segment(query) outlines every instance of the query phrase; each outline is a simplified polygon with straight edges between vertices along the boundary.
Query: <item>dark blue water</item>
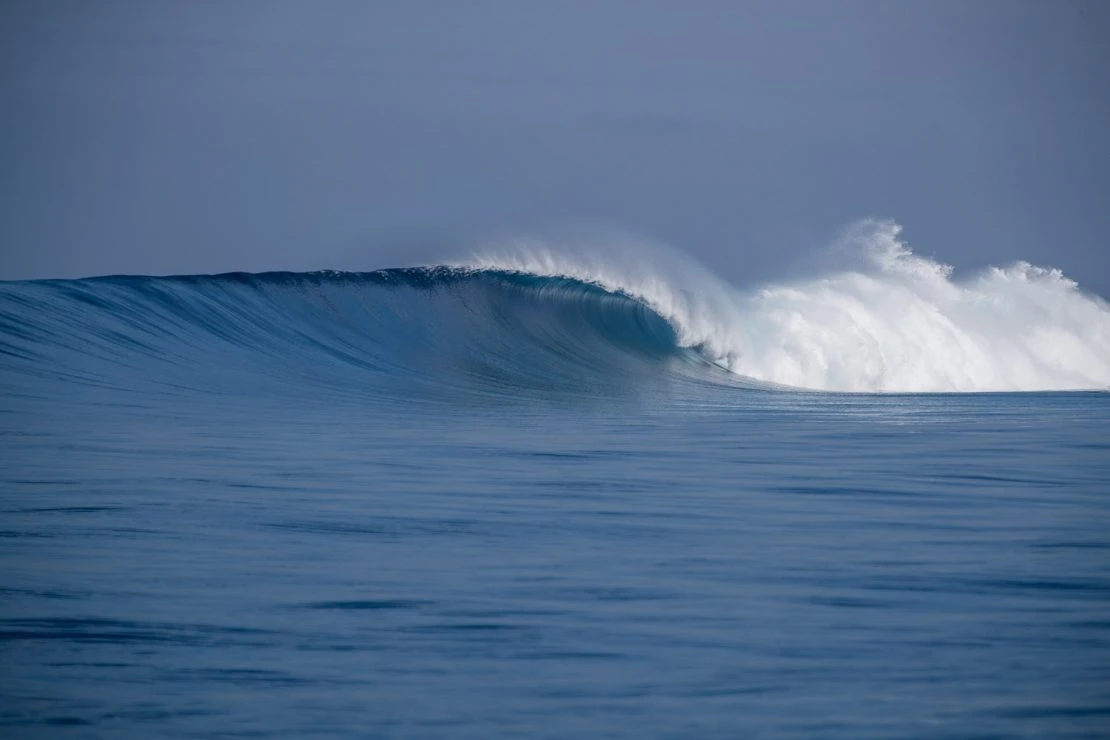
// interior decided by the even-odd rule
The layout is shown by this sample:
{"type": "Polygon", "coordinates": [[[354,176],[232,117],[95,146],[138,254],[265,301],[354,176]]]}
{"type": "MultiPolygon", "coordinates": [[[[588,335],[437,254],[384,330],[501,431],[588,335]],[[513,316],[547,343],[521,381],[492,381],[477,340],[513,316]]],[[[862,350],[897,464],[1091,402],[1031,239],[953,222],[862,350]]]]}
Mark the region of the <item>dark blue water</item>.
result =
{"type": "Polygon", "coordinates": [[[769,389],[728,376],[676,342],[670,326],[640,303],[573,281],[442,271],[397,271],[364,275],[277,275],[4,284],[0,289],[0,730],[3,737],[399,737],[1093,738],[1110,736],[1110,394],[839,395],[769,389]]]}

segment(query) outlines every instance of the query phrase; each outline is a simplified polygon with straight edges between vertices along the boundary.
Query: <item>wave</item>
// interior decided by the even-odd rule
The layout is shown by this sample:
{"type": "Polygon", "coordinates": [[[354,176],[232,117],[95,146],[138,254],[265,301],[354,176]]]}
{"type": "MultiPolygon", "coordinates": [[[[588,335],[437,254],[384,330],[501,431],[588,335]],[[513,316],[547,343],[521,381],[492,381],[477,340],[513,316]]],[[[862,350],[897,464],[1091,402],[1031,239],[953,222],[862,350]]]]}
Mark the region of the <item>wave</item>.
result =
{"type": "Polygon", "coordinates": [[[319,387],[359,395],[423,398],[565,393],[604,395],[667,388],[784,388],[860,392],[949,392],[1102,389],[1110,388],[1110,307],[1057,272],[1020,263],[959,280],[943,264],[912,254],[890,222],[869,222],[854,229],[847,241],[856,266],[794,281],[738,291],[682,257],[660,250],[609,250],[603,258],[591,251],[529,243],[453,265],[362,272],[276,273],[167,277],[129,276],[0,284],[0,377],[9,390],[32,396],[58,393],[52,383],[123,391],[250,393],[276,385],[284,391],[319,387]]]}

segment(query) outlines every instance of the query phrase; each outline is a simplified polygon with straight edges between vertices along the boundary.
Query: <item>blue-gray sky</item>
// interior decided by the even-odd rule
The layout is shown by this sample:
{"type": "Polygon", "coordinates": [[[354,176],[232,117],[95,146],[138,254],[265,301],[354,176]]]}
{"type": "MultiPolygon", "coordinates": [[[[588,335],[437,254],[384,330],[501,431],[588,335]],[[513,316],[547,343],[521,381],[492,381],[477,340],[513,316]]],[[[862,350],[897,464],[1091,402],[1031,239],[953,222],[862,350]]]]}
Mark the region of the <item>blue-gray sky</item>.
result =
{"type": "Polygon", "coordinates": [[[1110,2],[991,1],[645,2],[285,2],[9,0],[0,6],[0,278],[283,269],[372,269],[457,254],[483,235],[550,229],[581,221],[598,221],[674,245],[741,285],[770,277],[862,216],[893,217],[917,250],[964,267],[1022,259],[1058,267],[1105,296],[1110,289],[1110,2]]]}

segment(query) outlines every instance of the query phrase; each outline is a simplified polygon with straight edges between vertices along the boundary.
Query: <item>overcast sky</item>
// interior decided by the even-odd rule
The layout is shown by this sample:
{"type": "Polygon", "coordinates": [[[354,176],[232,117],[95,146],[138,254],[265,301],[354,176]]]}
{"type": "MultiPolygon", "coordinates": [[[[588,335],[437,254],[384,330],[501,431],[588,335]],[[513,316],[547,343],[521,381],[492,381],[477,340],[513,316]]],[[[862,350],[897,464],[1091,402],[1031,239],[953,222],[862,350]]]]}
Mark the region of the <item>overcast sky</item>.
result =
{"type": "Polygon", "coordinates": [[[682,249],[739,285],[773,277],[860,217],[893,217],[916,250],[965,267],[1023,259],[1060,268],[1105,297],[1110,284],[1110,3],[1053,0],[740,2],[241,2],[6,0],[0,8],[0,278],[284,269],[372,269],[458,256],[486,236],[554,229],[586,220],[619,227],[682,249]]]}

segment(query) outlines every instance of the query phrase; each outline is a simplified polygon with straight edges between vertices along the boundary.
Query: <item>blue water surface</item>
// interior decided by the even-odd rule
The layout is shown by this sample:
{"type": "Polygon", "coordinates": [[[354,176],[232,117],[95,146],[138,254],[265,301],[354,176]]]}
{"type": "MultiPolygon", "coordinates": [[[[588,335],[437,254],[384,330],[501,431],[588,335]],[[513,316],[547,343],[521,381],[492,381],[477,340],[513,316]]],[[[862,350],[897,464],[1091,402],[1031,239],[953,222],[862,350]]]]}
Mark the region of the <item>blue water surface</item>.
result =
{"type": "Polygon", "coordinates": [[[0,427],[0,732],[5,737],[219,737],[1098,738],[1110,731],[1110,394],[838,395],[770,389],[734,382],[677,346],[664,323],[634,301],[579,285],[393,274],[385,277],[230,277],[217,284],[126,279],[3,285],[0,427]]]}

